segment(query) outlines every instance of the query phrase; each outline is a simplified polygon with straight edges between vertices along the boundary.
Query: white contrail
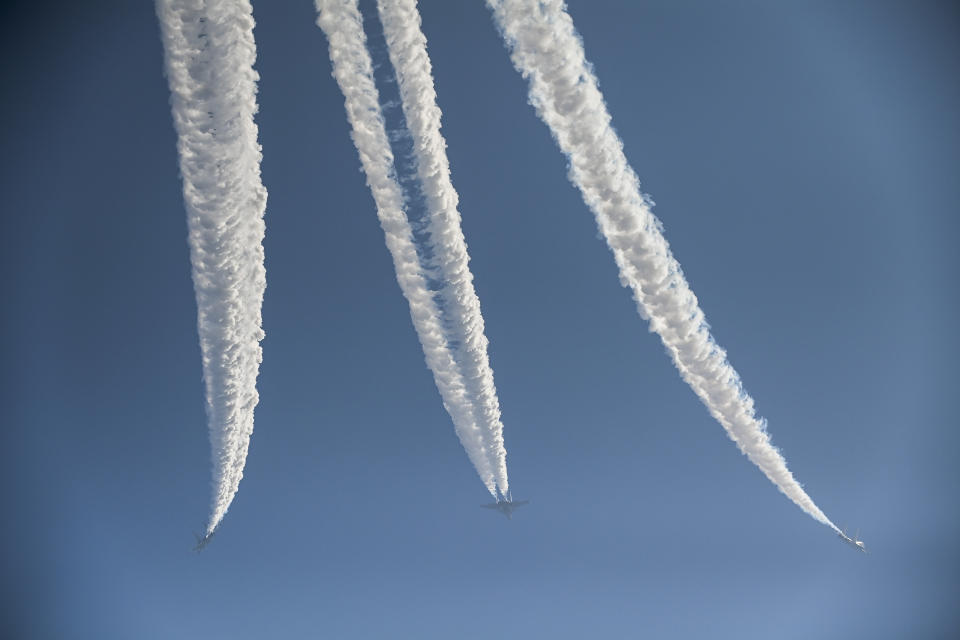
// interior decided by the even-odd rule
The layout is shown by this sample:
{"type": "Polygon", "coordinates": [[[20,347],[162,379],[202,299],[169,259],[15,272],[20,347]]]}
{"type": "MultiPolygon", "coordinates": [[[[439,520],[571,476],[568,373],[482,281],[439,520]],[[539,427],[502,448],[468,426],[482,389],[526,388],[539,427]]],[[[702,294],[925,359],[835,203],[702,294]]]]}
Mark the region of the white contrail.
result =
{"type": "Polygon", "coordinates": [[[445,141],[440,131],[441,112],[437,105],[431,66],[416,0],[378,0],[377,4],[391,61],[397,76],[405,118],[413,139],[414,156],[428,212],[428,241],[441,274],[444,312],[449,321],[446,326],[456,347],[457,359],[469,392],[474,401],[484,446],[492,460],[498,490],[507,497],[509,488],[500,408],[487,351],[488,342],[484,332],[484,322],[468,264],[469,258],[461,227],[457,193],[452,185],[445,141]]]}
{"type": "Polygon", "coordinates": [[[255,385],[262,356],[261,306],[266,282],[262,241],[265,229],[263,218],[267,195],[260,178],[261,153],[255,124],[257,72],[252,68],[256,56],[251,5],[247,0],[157,0],[156,5],[165,53],[165,67],[170,89],[173,118],[178,137],[181,175],[188,222],[193,277],[198,307],[198,323],[212,454],[212,507],[205,540],[216,530],[238,490],[248,450],[258,396],[255,385]]]}
{"type": "Polygon", "coordinates": [[[373,69],[356,0],[316,0],[318,23],[328,39],[334,77],[344,94],[346,111],[352,130],[351,135],[360,157],[393,261],[401,290],[408,302],[413,323],[424,352],[426,360],[461,443],[488,490],[495,496],[497,487],[489,457],[485,452],[481,432],[476,423],[474,406],[445,334],[439,310],[427,285],[404,206],[404,194],[395,176],[394,161],[373,76],[373,69]]]}
{"type": "Polygon", "coordinates": [[[784,494],[814,518],[838,531],[792,476],[778,450],[773,447],[763,421],[755,416],[753,400],[748,396],[724,352],[713,340],[702,312],[662,234],[660,224],[641,193],[638,179],[623,154],[622,143],[609,123],[611,119],[563,0],[487,0],[517,69],[530,83],[530,101],[570,162],[569,176],[593,212],[619,268],[622,285],[631,287],[641,315],[650,321],[650,329],[658,334],[682,376],[738,446],[784,494]]]}

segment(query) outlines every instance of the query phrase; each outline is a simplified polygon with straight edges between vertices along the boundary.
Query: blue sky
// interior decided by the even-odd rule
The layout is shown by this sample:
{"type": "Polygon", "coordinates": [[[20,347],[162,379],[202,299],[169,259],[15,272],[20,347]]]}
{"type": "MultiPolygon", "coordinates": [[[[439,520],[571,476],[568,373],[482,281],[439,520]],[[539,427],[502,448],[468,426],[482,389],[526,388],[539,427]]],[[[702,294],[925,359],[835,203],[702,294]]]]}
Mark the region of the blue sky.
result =
{"type": "Polygon", "coordinates": [[[2,334],[2,635],[33,638],[362,637],[950,637],[957,631],[958,555],[956,376],[957,253],[960,152],[960,15],[947,3],[569,3],[626,150],[709,321],[798,479],[835,523],[859,529],[872,554],[856,554],[779,494],[736,449],[681,380],[617,280],[616,267],[579,195],[567,181],[565,161],[526,101],[526,86],[511,65],[482,2],[423,2],[421,7],[450,156],[503,412],[513,495],[533,501],[510,521],[476,507],[489,498],[457,441],[423,361],[362,174],[311,2],[256,3],[263,181],[267,188],[265,339],[256,424],[244,480],[216,541],[200,556],[188,552],[209,504],[209,457],[185,222],[158,28],[148,3],[98,8],[6,7],[0,20],[7,99],[3,101],[2,334]]]}

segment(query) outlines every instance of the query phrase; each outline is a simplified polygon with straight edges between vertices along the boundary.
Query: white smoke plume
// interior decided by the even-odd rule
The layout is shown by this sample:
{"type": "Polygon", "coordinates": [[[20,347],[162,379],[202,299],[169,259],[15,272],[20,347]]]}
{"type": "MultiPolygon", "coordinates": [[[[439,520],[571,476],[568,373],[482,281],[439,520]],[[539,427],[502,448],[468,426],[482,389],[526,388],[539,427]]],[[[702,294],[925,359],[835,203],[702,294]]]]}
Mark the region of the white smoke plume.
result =
{"type": "Polygon", "coordinates": [[[409,305],[412,321],[445,407],[452,418],[457,436],[489,492],[495,496],[497,487],[490,459],[485,449],[481,431],[476,424],[474,404],[447,339],[439,310],[428,287],[414,241],[413,234],[404,206],[404,193],[395,175],[395,164],[373,75],[373,68],[356,0],[316,0],[318,24],[327,37],[334,76],[344,95],[347,114],[352,130],[351,135],[358,152],[396,270],[398,284],[409,305]]]}
{"type": "Polygon", "coordinates": [[[622,285],[631,288],[641,316],[650,321],[650,329],[658,334],[682,376],[744,454],[792,501],[815,519],[839,531],[794,479],[779,451],[772,446],[764,421],[755,417],[754,404],[741,385],[739,376],[727,361],[726,354],[713,340],[704,316],[662,234],[660,224],[641,193],[638,178],[629,165],[589,63],[585,59],[583,45],[562,0],[487,0],[517,70],[530,82],[529,100],[542,120],[548,125],[559,147],[569,159],[569,177],[591,209],[619,268],[622,285]]]}
{"type": "Polygon", "coordinates": [[[434,260],[442,276],[442,297],[447,330],[456,349],[456,358],[477,412],[476,417],[487,455],[491,457],[497,486],[502,495],[508,496],[509,488],[500,408],[489,360],[483,319],[468,263],[469,259],[458,209],[458,195],[452,184],[445,140],[440,131],[441,112],[438,108],[431,67],[416,0],[378,0],[377,4],[391,62],[396,72],[404,115],[413,140],[414,156],[428,214],[428,242],[433,251],[434,260]]]}
{"type": "Polygon", "coordinates": [[[204,540],[208,540],[219,525],[236,494],[243,472],[254,422],[254,409],[258,401],[256,381],[262,357],[261,307],[266,283],[262,242],[265,229],[263,218],[267,195],[260,178],[261,153],[255,124],[257,72],[252,68],[256,57],[251,6],[247,0],[157,0],[156,6],[165,54],[165,69],[171,93],[172,114],[177,133],[182,182],[188,222],[192,272],[198,308],[198,328],[202,357],[213,467],[211,512],[204,540]]]}

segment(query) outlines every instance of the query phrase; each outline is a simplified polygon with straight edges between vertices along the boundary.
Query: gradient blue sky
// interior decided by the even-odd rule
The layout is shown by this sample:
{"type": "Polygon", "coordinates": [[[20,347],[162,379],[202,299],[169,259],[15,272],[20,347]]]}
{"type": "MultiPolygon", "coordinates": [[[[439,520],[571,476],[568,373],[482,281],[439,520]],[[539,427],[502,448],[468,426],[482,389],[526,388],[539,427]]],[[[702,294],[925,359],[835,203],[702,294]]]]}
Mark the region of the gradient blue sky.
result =
{"type": "Polygon", "coordinates": [[[859,530],[873,553],[859,555],[781,496],[736,449],[682,381],[617,280],[615,265],[579,195],[566,180],[564,160],[526,102],[526,85],[511,66],[482,1],[423,2],[421,9],[504,417],[513,495],[533,501],[510,521],[476,507],[489,498],[461,449],[424,363],[363,179],[311,1],[255,3],[264,181],[268,190],[264,359],[254,435],[242,487],[215,542],[199,557],[188,551],[208,512],[210,471],[184,213],[158,28],[150,3],[7,4],[2,12],[2,290],[2,613],[0,635],[9,638],[505,637],[848,638],[956,637],[960,580],[956,399],[960,137],[960,13],[948,2],[570,2],[626,150],[708,317],[800,482],[833,520],[859,530]]]}

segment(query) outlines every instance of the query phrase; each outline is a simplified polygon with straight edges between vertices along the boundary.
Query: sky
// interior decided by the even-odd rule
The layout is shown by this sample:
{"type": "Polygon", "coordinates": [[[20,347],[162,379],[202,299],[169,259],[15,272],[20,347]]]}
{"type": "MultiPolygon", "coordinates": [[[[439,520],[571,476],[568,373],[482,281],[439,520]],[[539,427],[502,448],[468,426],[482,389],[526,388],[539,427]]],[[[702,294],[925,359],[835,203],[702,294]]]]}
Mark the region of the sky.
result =
{"type": "MultiPolygon", "coordinates": [[[[13,638],[507,637],[948,638],[960,628],[956,605],[960,584],[959,437],[952,399],[958,384],[956,204],[960,199],[960,13],[947,2],[568,2],[625,149],[708,320],[799,482],[835,523],[859,531],[871,554],[857,554],[782,496],[736,449],[680,377],[636,310],[588,209],[566,178],[566,162],[533,110],[482,1],[420,3],[449,155],[502,409],[512,494],[532,502],[509,521],[477,506],[490,499],[459,444],[422,356],[361,171],[312,2],[255,2],[262,178],[267,189],[265,331],[255,427],[243,482],[215,540],[199,556],[189,551],[209,512],[210,464],[184,210],[158,23],[150,3],[4,7],[0,20],[3,74],[0,249],[2,312],[0,635],[13,638]]],[[[372,2],[362,1],[375,62],[388,64],[372,2]]]]}

